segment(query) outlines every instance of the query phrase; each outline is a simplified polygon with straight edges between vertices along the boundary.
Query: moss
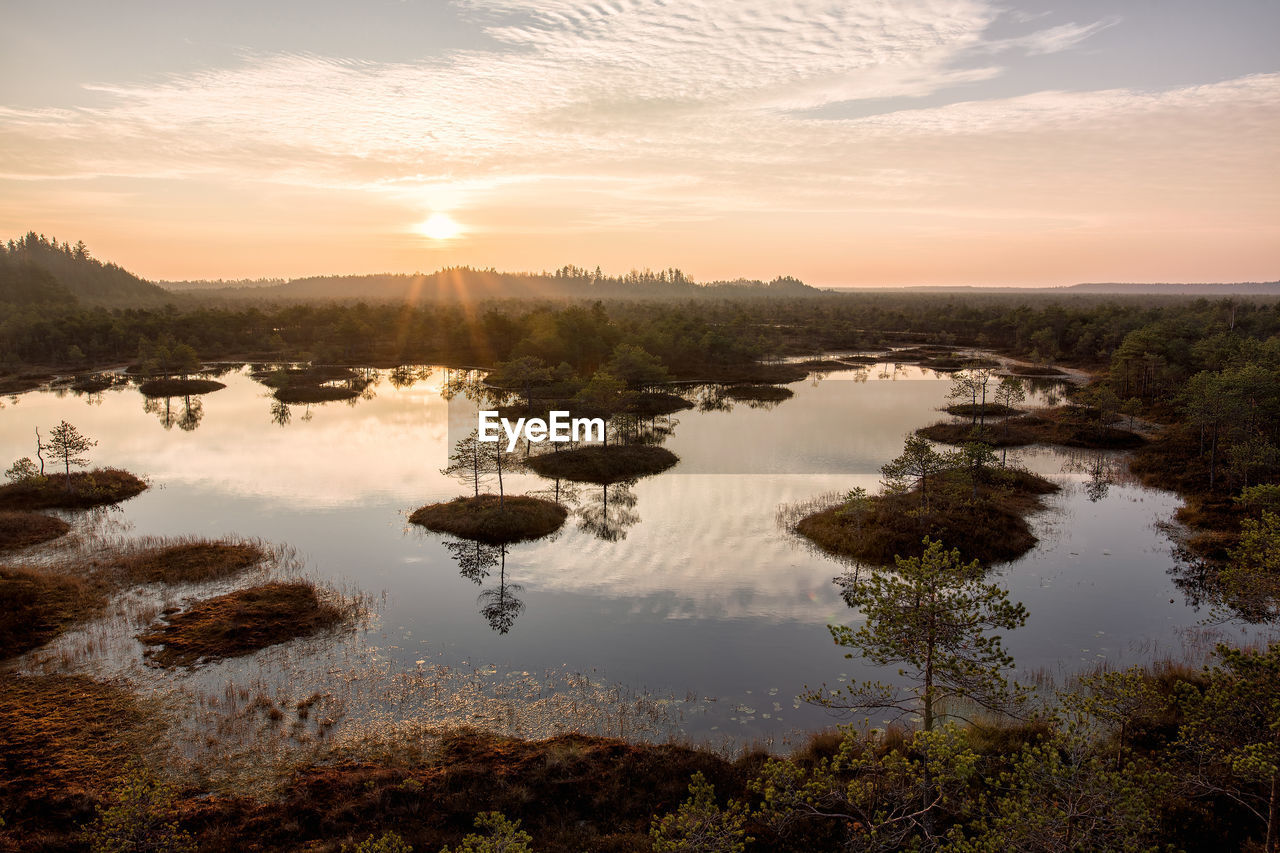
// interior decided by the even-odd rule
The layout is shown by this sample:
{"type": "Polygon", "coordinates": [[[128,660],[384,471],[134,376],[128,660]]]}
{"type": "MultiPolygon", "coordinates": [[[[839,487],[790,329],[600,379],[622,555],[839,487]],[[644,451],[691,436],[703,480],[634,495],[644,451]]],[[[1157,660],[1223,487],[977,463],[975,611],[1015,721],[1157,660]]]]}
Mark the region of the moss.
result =
{"type": "Polygon", "coordinates": [[[17,548],[24,547],[55,539],[67,533],[71,527],[64,521],[54,517],[38,513],[26,512],[0,511],[0,549],[17,548]]]}
{"type": "Polygon", "coordinates": [[[70,385],[71,390],[82,393],[97,393],[109,389],[117,384],[115,377],[105,374],[100,374],[76,378],[70,385]]]}
{"type": "Polygon", "coordinates": [[[1090,449],[1134,449],[1146,443],[1146,439],[1136,433],[1109,425],[1099,425],[1079,407],[1065,406],[1007,418],[975,429],[970,422],[942,422],[917,430],[918,434],[933,441],[955,445],[975,440],[980,440],[994,447],[1010,447],[1034,444],[1047,444],[1090,449]]]}
{"type": "Polygon", "coordinates": [[[145,396],[152,397],[172,397],[194,395],[209,393],[225,388],[225,384],[214,380],[185,378],[162,378],[145,381],[138,387],[145,396]]]}
{"type": "Polygon", "coordinates": [[[321,599],[314,584],[297,581],[269,583],[197,602],[182,611],[169,615],[166,621],[139,635],[138,639],[148,647],[147,658],[166,667],[187,666],[250,654],[264,648],[332,628],[346,620],[351,613],[350,608],[321,599]]]}
{"type": "Polygon", "coordinates": [[[627,406],[627,412],[643,417],[654,417],[673,413],[677,411],[693,408],[693,403],[675,394],[664,392],[642,392],[630,396],[627,406]]]}
{"type": "Polygon", "coordinates": [[[95,614],[106,605],[107,596],[105,588],[94,580],[55,573],[51,571],[0,566],[0,659],[12,657],[46,644],[70,626],[95,614]]]}
{"type": "Polygon", "coordinates": [[[333,401],[355,399],[361,394],[360,390],[354,388],[319,385],[305,385],[297,386],[291,385],[277,390],[274,395],[278,401],[288,404],[317,403],[333,401]]]}
{"type": "Polygon", "coordinates": [[[0,486],[0,509],[32,510],[52,508],[85,508],[122,502],[146,490],[147,482],[122,469],[107,468],[81,472],[72,472],[69,478],[59,472],[45,478],[0,486]]]}
{"type": "Polygon", "coordinates": [[[551,501],[527,496],[508,496],[501,500],[495,495],[481,495],[477,497],[459,497],[447,502],[432,504],[417,509],[410,517],[410,521],[433,531],[493,544],[501,544],[541,538],[557,531],[568,517],[565,508],[551,501]]]}
{"type": "Polygon", "coordinates": [[[737,385],[725,389],[724,396],[735,401],[750,402],[782,402],[794,396],[794,392],[788,388],[770,385],[737,385]]]}
{"type": "MultiPolygon", "coordinates": [[[[102,791],[123,774],[128,766],[154,747],[160,726],[128,690],[79,675],[10,675],[0,691],[0,808],[4,813],[6,828],[23,835],[24,825],[29,822],[76,832],[76,824],[93,817],[93,800],[85,793],[102,791]]],[[[60,846],[55,849],[81,849],[60,846]]]]}
{"type": "Polygon", "coordinates": [[[1029,472],[994,468],[980,485],[977,500],[973,500],[966,475],[958,471],[936,476],[930,481],[930,505],[925,510],[919,491],[869,497],[858,507],[834,506],[801,519],[794,530],[828,553],[877,565],[892,565],[896,556],[918,556],[922,551],[921,540],[926,536],[959,549],[966,559],[976,559],[985,565],[1011,561],[1025,554],[1038,542],[1024,516],[1043,506],[1040,496],[1057,490],[1057,486],[1029,472]]]}
{"type": "Polygon", "coordinates": [[[958,404],[949,406],[944,410],[957,417],[1006,417],[1018,414],[1019,410],[995,403],[977,404],[969,403],[967,404],[958,404]]]}
{"type": "Polygon", "coordinates": [[[589,446],[566,451],[546,453],[531,457],[526,462],[528,468],[544,477],[605,485],[660,473],[674,466],[679,460],[675,454],[664,448],[648,445],[617,445],[608,447],[589,446]]]}

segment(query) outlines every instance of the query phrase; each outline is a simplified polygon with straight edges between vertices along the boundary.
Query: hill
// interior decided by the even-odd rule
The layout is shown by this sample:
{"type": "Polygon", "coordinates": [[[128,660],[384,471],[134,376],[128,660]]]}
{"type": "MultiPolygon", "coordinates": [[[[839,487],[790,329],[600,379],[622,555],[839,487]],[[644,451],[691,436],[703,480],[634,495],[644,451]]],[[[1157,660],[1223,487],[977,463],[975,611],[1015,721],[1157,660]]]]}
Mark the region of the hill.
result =
{"type": "Polygon", "coordinates": [[[16,304],[29,304],[33,302],[76,301],[96,306],[123,307],[157,306],[174,301],[173,294],[136,276],[113,263],[104,263],[90,256],[83,242],[72,245],[29,232],[23,237],[0,245],[0,261],[11,271],[7,275],[8,285],[0,293],[0,299],[16,304]],[[50,288],[48,279],[31,270],[45,273],[62,291],[50,288]]]}

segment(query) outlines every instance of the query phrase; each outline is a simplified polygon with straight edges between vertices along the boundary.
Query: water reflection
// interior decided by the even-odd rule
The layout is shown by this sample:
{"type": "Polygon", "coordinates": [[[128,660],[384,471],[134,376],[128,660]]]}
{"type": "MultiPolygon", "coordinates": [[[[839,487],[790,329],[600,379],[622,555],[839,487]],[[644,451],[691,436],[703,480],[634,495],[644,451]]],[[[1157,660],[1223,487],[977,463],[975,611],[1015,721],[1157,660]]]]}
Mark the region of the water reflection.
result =
{"type": "Polygon", "coordinates": [[[497,568],[497,585],[482,591],[476,601],[480,606],[479,612],[494,631],[502,635],[508,634],[525,605],[519,595],[523,590],[522,585],[507,581],[505,559],[510,550],[508,546],[482,543],[474,540],[447,540],[443,543],[458,566],[460,575],[478,585],[482,585],[497,568]]]}
{"type": "Polygon", "coordinates": [[[186,395],[180,398],[180,412],[175,404],[173,397],[145,397],[143,411],[156,416],[165,430],[170,430],[176,424],[182,431],[191,432],[199,426],[204,417],[203,402],[199,396],[186,395]]]}
{"type": "Polygon", "coordinates": [[[628,529],[641,522],[640,516],[634,509],[638,499],[633,489],[637,481],[633,479],[609,485],[590,486],[583,501],[575,510],[579,520],[579,529],[589,533],[599,539],[610,542],[615,542],[625,539],[628,529]]]}

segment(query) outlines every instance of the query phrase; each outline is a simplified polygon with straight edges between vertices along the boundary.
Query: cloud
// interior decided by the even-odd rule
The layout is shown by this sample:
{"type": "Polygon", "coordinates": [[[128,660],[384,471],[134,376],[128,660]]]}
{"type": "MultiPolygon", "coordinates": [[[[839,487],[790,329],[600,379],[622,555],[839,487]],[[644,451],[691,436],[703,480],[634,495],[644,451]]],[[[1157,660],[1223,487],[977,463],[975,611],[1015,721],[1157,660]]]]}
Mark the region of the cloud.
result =
{"type": "MultiPolygon", "coordinates": [[[[1000,74],[999,66],[972,67],[973,57],[1067,51],[1114,21],[1061,25],[1002,41],[984,36],[1000,10],[981,0],[867,0],[856,4],[818,0],[613,0],[464,0],[462,11],[483,21],[500,50],[462,50],[416,62],[389,63],[303,54],[245,55],[237,65],[135,84],[101,83],[89,87],[99,105],[57,110],[0,108],[0,178],[15,180],[193,180],[245,187],[281,186],[366,194],[408,207],[544,209],[552,196],[563,210],[592,211],[572,218],[573,227],[630,228],[756,211],[880,209],[902,212],[947,210],[956,216],[1018,215],[1030,199],[1058,195],[1068,210],[1074,188],[1138,181],[1140,187],[1244,181],[1280,127],[1280,74],[1167,91],[1046,92],[847,119],[814,119],[798,111],[830,103],[933,94],[1000,74]]],[[[531,213],[529,229],[549,224],[531,213]]]]}

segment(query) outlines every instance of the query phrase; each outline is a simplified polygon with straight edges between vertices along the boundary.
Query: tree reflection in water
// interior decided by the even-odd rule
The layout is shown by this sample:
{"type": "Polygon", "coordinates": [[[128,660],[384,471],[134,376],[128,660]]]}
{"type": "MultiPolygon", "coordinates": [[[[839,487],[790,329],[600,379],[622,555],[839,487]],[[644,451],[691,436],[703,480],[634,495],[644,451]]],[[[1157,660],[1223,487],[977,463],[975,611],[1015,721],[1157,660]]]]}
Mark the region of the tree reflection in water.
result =
{"type": "Polygon", "coordinates": [[[506,545],[491,545],[472,540],[451,540],[443,543],[458,565],[461,576],[479,585],[491,575],[496,566],[498,573],[498,584],[482,591],[477,600],[480,605],[480,613],[494,631],[505,635],[510,631],[525,605],[519,595],[523,590],[521,585],[506,581],[505,558],[509,550],[506,545]]]}

